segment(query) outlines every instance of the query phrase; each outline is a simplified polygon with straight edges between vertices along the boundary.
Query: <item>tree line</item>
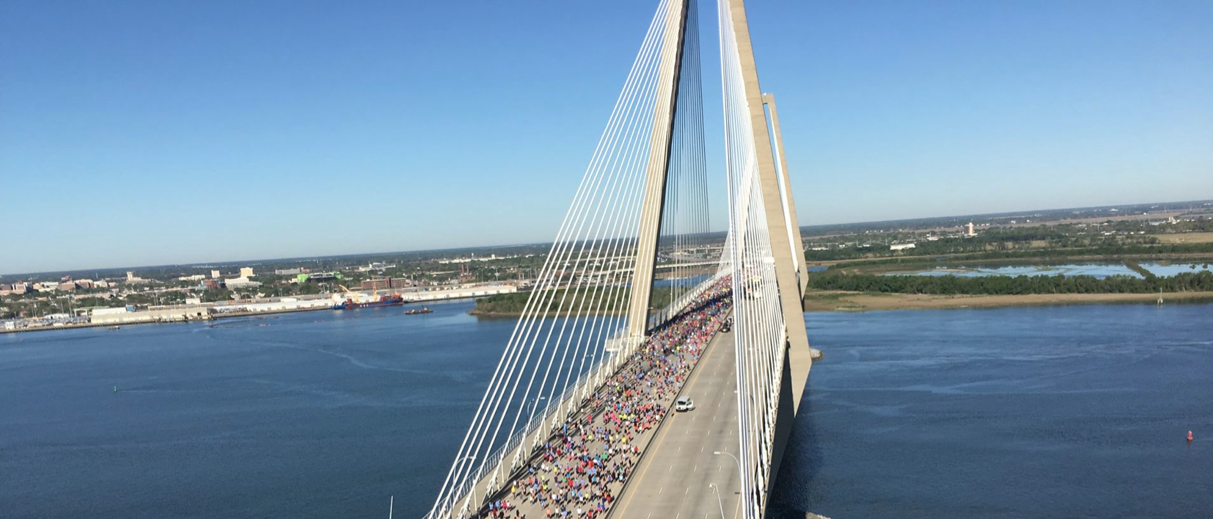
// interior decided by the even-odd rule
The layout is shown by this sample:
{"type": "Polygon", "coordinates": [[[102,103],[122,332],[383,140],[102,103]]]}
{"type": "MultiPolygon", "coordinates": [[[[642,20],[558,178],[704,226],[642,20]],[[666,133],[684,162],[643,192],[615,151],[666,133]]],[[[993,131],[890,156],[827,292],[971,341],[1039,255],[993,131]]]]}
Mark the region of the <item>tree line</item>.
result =
{"type": "MultiPolygon", "coordinates": [[[[1082,256],[1120,257],[1131,256],[1143,256],[1160,257],[1173,254],[1213,254],[1213,242],[1208,243],[1197,243],[1150,245],[1113,245],[1109,244],[1095,247],[1072,249],[1038,249],[1011,251],[991,251],[966,255],[961,258],[950,258],[955,261],[1008,260],[1038,260],[1058,259],[1082,256]]],[[[831,269],[893,265],[933,264],[941,258],[949,258],[948,254],[931,257],[914,256],[904,257],[878,258],[857,261],[831,267],[831,269]]]]}
{"type": "Polygon", "coordinates": [[[895,275],[846,274],[827,272],[810,276],[810,285],[813,289],[940,295],[1000,295],[1055,294],[1135,293],[1198,291],[1213,291],[1213,272],[1182,273],[1174,276],[1142,278],[1124,275],[1110,276],[1102,279],[1091,276],[986,276],[978,277],[895,275]]]}

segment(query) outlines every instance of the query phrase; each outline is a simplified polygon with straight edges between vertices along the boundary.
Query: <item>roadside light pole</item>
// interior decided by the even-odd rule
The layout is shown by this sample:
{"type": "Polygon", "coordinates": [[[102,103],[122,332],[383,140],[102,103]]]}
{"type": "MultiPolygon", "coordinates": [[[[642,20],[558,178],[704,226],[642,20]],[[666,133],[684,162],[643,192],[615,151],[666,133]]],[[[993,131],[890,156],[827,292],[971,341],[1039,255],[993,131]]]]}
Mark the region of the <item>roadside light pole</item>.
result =
{"type": "Polygon", "coordinates": [[[730,453],[721,451],[714,451],[713,454],[716,455],[726,455],[733,459],[737,463],[739,474],[740,472],[740,462],[738,458],[730,453]]]}
{"type": "Polygon", "coordinates": [[[530,409],[534,407],[539,401],[544,400],[547,398],[545,396],[541,396],[534,400],[533,400],[527,404],[527,409],[530,409]]]}
{"type": "MultiPolygon", "coordinates": [[[[739,484],[740,486],[744,486],[744,484],[741,480],[741,468],[739,459],[735,456],[730,453],[721,451],[714,451],[713,454],[718,456],[721,455],[726,455],[733,459],[737,464],[739,484]]],[[[717,496],[719,501],[719,489],[717,486],[717,496]]],[[[721,505],[722,519],[724,519],[723,510],[721,505]]]]}
{"type": "Polygon", "coordinates": [[[709,487],[713,489],[713,490],[716,495],[718,501],[718,505],[722,519],[725,519],[720,493],[719,487],[714,483],[709,483],[709,487]]]}

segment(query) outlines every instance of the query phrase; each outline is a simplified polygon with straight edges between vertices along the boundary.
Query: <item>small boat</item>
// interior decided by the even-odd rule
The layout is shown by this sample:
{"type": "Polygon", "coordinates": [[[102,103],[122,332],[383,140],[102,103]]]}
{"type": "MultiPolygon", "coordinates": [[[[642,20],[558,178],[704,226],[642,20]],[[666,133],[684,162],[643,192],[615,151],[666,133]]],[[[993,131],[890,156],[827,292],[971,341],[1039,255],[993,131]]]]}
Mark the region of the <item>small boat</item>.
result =
{"type": "Polygon", "coordinates": [[[432,310],[428,309],[428,307],[423,307],[420,309],[411,309],[404,312],[405,315],[409,315],[426,314],[432,313],[432,310]]]}
{"type": "Polygon", "coordinates": [[[120,328],[121,327],[117,325],[107,326],[107,330],[119,330],[120,328]]]}

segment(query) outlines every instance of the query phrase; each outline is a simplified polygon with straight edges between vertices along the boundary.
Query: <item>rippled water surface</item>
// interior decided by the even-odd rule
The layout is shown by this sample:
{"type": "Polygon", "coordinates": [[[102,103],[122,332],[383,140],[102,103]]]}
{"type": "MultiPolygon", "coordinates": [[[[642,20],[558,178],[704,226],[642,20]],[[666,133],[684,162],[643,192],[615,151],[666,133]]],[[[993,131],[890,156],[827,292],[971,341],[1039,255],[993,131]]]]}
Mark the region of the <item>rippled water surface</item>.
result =
{"type": "Polygon", "coordinates": [[[466,314],[472,302],[430,304],[434,314],[406,316],[397,308],[334,312],[327,311],[218,321],[214,324],[130,326],[114,332],[101,329],[59,331],[0,336],[0,517],[189,518],[387,517],[389,495],[396,495],[396,517],[420,517],[432,502],[514,323],[508,320],[479,320],[466,314]]]}
{"type": "MultiPolygon", "coordinates": [[[[466,315],[472,302],[434,304],[435,314],[404,317],[398,309],[306,313],[193,325],[142,326],[0,335],[0,517],[185,518],[283,518],[386,517],[388,495],[396,495],[396,517],[418,517],[429,508],[514,323],[510,320],[478,320],[466,315]]],[[[808,509],[839,519],[866,517],[932,518],[1209,517],[1213,508],[1213,384],[1213,305],[1117,305],[806,315],[811,339],[828,357],[813,369],[808,396],[773,501],[779,510],[808,509]],[[1182,438],[1189,428],[1198,435],[1191,447],[1182,438]]]]}
{"type": "Polygon", "coordinates": [[[1213,305],[1110,305],[960,310],[806,314],[810,339],[827,357],[812,369],[808,394],[793,437],[773,501],[779,511],[808,510],[835,518],[876,517],[919,518],[1011,518],[1138,517],[1205,518],[1213,515],[1213,305]],[[1184,440],[1189,429],[1198,439],[1190,445],[1184,440]]]}

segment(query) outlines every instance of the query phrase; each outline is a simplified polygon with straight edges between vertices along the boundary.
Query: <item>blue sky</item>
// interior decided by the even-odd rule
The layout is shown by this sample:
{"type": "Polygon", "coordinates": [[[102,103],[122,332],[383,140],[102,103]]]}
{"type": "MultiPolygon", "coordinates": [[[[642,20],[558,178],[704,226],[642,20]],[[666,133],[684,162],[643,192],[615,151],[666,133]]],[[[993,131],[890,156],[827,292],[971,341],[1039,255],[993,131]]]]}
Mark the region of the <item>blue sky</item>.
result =
{"type": "MultiPolygon", "coordinates": [[[[6,236],[0,249],[0,273],[387,251],[547,241],[553,237],[606,120],[656,1],[400,2],[219,1],[211,2],[71,2],[10,0],[0,3],[0,210],[6,236]]],[[[1213,198],[1213,3],[1206,1],[750,1],[749,12],[763,89],[776,93],[802,225],[1063,207],[1213,198]]],[[[702,8],[709,157],[723,186],[720,143],[714,4],[702,8]]],[[[724,207],[716,195],[715,220],[723,228],[724,207]]]]}

